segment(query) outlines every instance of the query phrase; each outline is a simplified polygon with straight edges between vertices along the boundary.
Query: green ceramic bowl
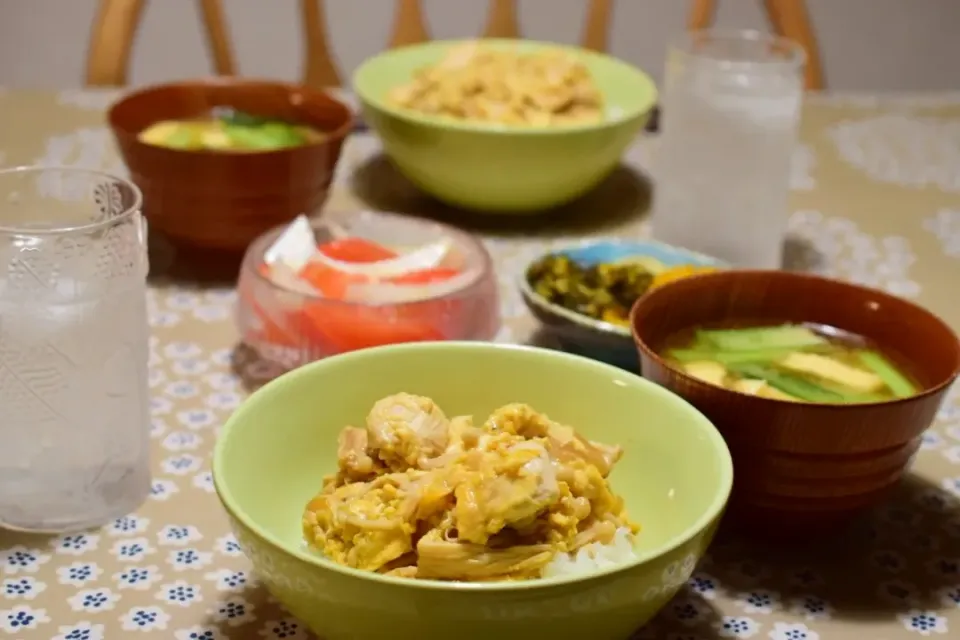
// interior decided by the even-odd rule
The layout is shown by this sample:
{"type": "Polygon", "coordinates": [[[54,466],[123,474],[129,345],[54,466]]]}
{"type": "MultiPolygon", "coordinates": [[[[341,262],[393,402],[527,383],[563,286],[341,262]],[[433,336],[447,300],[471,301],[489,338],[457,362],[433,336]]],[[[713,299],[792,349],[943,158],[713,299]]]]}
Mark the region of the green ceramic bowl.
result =
{"type": "Polygon", "coordinates": [[[723,439],[704,416],[676,395],[621,369],[561,352],[486,343],[445,342],[396,345],[359,351],[318,361],[283,375],[253,394],[223,427],[214,452],[214,479],[237,538],[270,593],[325,640],[409,639],[522,640],[539,637],[555,640],[619,640],[650,619],[685,583],[709,543],[732,488],[732,463],[723,439]],[[305,548],[299,523],[304,506],[320,487],[322,476],[336,469],[336,437],[342,426],[361,424],[375,400],[400,391],[428,395],[449,414],[487,415],[492,409],[512,401],[523,401],[561,421],[575,426],[587,437],[624,446],[626,454],[610,478],[616,491],[623,495],[632,517],[642,525],[636,562],[585,577],[502,583],[456,583],[388,577],[338,566],[305,548]]]}
{"type": "Polygon", "coordinates": [[[365,120],[379,134],[385,151],[402,174],[427,193],[452,205],[494,213],[527,213],[540,211],[568,202],[598,185],[617,165],[622,154],[646,122],[658,96],[650,76],[622,61],[588,50],[534,41],[485,39],[485,46],[518,48],[525,51],[560,47],[579,58],[590,70],[607,103],[608,118],[601,123],[551,128],[528,128],[506,127],[424,115],[387,105],[386,96],[393,87],[408,82],[417,69],[440,61],[451,47],[467,41],[436,41],[390,50],[368,59],[354,74],[353,87],[362,102],[365,120]]]}

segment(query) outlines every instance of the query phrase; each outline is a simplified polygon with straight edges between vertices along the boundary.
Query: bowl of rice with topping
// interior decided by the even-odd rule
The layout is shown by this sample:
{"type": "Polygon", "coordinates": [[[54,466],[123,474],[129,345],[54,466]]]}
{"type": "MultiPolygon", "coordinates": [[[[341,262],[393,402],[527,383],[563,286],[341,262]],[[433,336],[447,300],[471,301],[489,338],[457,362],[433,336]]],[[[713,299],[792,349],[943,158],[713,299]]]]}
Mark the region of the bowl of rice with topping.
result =
{"type": "Polygon", "coordinates": [[[622,157],[646,124],[657,102],[657,87],[649,75],[624,61],[592,50],[524,39],[483,38],[478,40],[437,40],[388,49],[364,61],[355,72],[351,83],[362,108],[364,121],[375,132],[394,168],[419,190],[448,205],[487,214],[532,215],[554,210],[590,192],[616,169],[622,157]]]}
{"type": "Polygon", "coordinates": [[[557,640],[590,637],[599,640],[625,638],[652,618],[686,582],[713,537],[732,486],[732,465],[727,447],[710,421],[678,396],[618,368],[558,351],[487,343],[445,342],[392,345],[331,357],[286,373],[254,393],[224,426],[215,448],[213,469],[216,488],[238,540],[265,587],[293,614],[325,640],[356,638],[439,638],[453,633],[466,638],[522,639],[537,634],[557,640]]]}

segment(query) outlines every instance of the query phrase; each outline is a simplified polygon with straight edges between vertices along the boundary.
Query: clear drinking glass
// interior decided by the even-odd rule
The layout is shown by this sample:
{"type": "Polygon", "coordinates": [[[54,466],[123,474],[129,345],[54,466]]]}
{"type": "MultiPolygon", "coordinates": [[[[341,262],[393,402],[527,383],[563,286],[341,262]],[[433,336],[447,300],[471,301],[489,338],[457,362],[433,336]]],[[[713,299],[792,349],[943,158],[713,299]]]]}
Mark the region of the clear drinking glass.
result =
{"type": "Polygon", "coordinates": [[[146,308],[146,231],[141,214],[141,195],[133,184],[107,174],[75,168],[22,167],[0,171],[0,526],[27,531],[58,532],[96,526],[136,508],[150,492],[149,462],[148,331],[146,308]]]}
{"type": "Polygon", "coordinates": [[[805,56],[801,47],[792,41],[752,31],[706,31],[687,34],[668,52],[660,141],[654,165],[655,182],[652,231],[656,239],[708,254],[743,268],[781,268],[787,226],[790,165],[800,117],[805,56]]]}

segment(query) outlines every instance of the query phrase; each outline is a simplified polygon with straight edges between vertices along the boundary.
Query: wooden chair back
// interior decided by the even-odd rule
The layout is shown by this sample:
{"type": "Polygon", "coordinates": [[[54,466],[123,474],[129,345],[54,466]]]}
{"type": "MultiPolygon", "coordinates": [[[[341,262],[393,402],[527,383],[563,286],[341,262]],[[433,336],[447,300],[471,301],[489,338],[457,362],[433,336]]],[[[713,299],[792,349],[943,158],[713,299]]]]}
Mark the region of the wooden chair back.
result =
{"type": "MultiPolygon", "coordinates": [[[[127,83],[131,56],[136,33],[140,25],[146,0],[100,0],[91,31],[86,62],[85,83],[90,86],[122,86],[127,83]]],[[[206,38],[216,73],[220,75],[236,75],[236,66],[221,0],[198,0],[206,38]]]]}
{"type": "MultiPolygon", "coordinates": [[[[805,86],[807,90],[816,91],[825,89],[819,49],[807,8],[805,0],[763,0],[764,7],[774,33],[799,43],[805,51],[807,58],[805,70],[805,86]]],[[[716,10],[717,0],[694,0],[688,23],[689,30],[700,30],[711,26],[716,10]]]]}
{"type": "MultiPolygon", "coordinates": [[[[120,86],[126,84],[133,43],[142,17],[145,0],[100,0],[91,35],[86,68],[86,84],[94,86],[120,86]]],[[[342,77],[336,66],[329,41],[324,0],[299,0],[304,46],[304,84],[315,87],[341,86],[342,77]]],[[[807,51],[806,85],[808,89],[822,89],[823,84],[818,51],[804,0],[765,0],[766,10],[775,32],[798,41],[807,51]]],[[[237,71],[221,0],[198,0],[204,29],[216,74],[233,76],[237,71]]],[[[388,46],[393,47],[424,41],[430,39],[421,0],[395,0],[393,24],[388,46]]],[[[614,0],[588,0],[580,43],[587,48],[600,51],[607,51],[614,0]]],[[[515,38],[522,35],[519,25],[516,0],[489,0],[486,22],[482,34],[487,37],[515,38]]],[[[688,24],[692,30],[709,27],[715,12],[716,0],[694,0],[688,24]]]]}

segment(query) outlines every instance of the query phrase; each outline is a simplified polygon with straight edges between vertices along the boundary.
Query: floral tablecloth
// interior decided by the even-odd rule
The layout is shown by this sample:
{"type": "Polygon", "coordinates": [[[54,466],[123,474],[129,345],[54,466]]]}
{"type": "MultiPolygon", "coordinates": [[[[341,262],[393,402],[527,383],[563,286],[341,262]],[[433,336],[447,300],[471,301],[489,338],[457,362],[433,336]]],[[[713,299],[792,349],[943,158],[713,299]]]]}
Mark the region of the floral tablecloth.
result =
{"type": "MultiPolygon", "coordinates": [[[[230,315],[235,292],[227,286],[201,286],[160,277],[150,290],[153,484],[149,501],[138,511],[95,531],[49,539],[0,532],[0,636],[29,640],[89,640],[144,637],[182,640],[311,638],[257,583],[219,508],[212,484],[209,455],[220,425],[245,396],[241,378],[266,379],[273,371],[235,351],[236,334],[230,315]]],[[[755,547],[741,541],[719,539],[683,593],[637,637],[677,640],[756,637],[777,640],[890,639],[960,634],[960,398],[952,397],[927,435],[913,474],[895,498],[840,539],[789,552],[755,547]]],[[[960,327],[960,94],[879,98],[860,96],[812,96],[805,109],[801,140],[794,161],[791,229],[800,249],[791,258],[806,268],[886,288],[927,306],[960,327]]],[[[391,209],[451,218],[483,235],[502,274],[504,327],[499,340],[519,342],[535,339],[535,329],[510,281],[524,260],[554,244],[586,236],[644,236],[650,187],[643,173],[656,139],[642,139],[631,151],[625,167],[593,194],[548,221],[487,221],[444,209],[423,199],[379,158],[376,140],[366,134],[353,136],[346,148],[329,207],[391,209]]],[[[124,171],[103,124],[103,111],[113,94],[90,92],[35,93],[0,91],[0,164],[51,163],[124,171]]]]}

